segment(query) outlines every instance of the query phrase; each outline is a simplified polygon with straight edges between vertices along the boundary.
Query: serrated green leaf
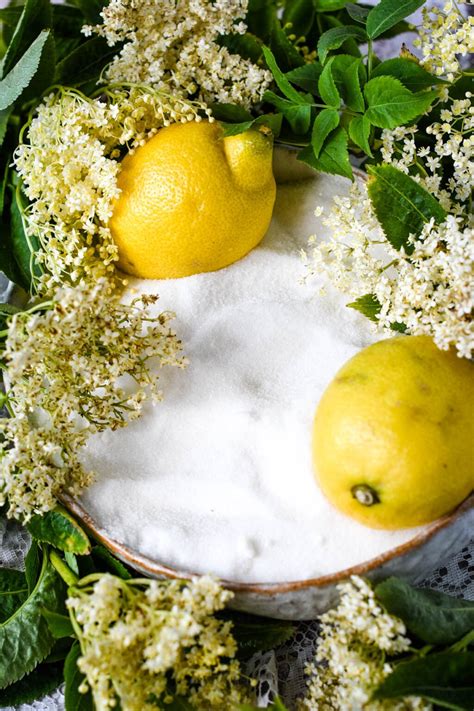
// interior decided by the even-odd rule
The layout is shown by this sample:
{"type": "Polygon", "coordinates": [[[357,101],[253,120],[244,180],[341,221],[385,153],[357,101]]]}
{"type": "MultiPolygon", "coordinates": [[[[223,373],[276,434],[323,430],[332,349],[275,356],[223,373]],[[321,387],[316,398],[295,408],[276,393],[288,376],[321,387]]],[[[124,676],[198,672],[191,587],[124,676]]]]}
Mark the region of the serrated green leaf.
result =
{"type": "Polygon", "coordinates": [[[64,665],[65,693],[65,711],[94,711],[94,706],[90,691],[85,694],[80,693],[78,689],[85,680],[84,676],[77,667],[77,661],[81,654],[81,650],[78,642],[75,642],[71,648],[64,665]]]}
{"type": "Polygon", "coordinates": [[[410,632],[428,644],[437,645],[448,645],[452,644],[474,629],[474,601],[457,599],[437,591],[413,588],[405,582],[397,578],[392,577],[377,585],[375,589],[376,596],[390,613],[402,619],[410,632]]]}
{"type": "Polygon", "coordinates": [[[369,13],[371,8],[370,8],[353,3],[349,2],[345,5],[345,9],[351,18],[361,24],[365,25],[369,13]]]}
{"type": "Polygon", "coordinates": [[[365,103],[361,88],[361,81],[365,81],[365,69],[361,58],[357,58],[350,55],[341,54],[334,56],[331,68],[332,76],[337,90],[346,105],[354,111],[361,113],[365,111],[365,103]]]}
{"type": "Polygon", "coordinates": [[[263,49],[263,53],[268,67],[272,73],[278,87],[285,97],[295,104],[305,104],[312,103],[311,99],[303,95],[295,89],[290,83],[283,72],[279,68],[273,54],[269,48],[264,46],[263,49]]]}
{"type": "Polygon", "coordinates": [[[316,118],[313,125],[311,142],[315,156],[318,158],[325,141],[331,132],[339,125],[340,119],[338,111],[328,108],[321,111],[316,118]]]}
{"type": "Polygon", "coordinates": [[[319,62],[312,62],[296,68],[285,74],[286,78],[292,83],[298,86],[304,90],[314,95],[317,91],[317,84],[323,68],[319,62]]]}
{"type": "Polygon", "coordinates": [[[308,104],[303,105],[294,103],[286,99],[280,97],[271,91],[266,91],[264,95],[263,99],[274,105],[279,112],[283,114],[293,130],[296,134],[304,134],[308,132],[311,120],[311,106],[308,104]]]}
{"type": "Polygon", "coordinates": [[[26,674],[30,673],[50,652],[54,644],[54,640],[40,611],[45,607],[53,611],[58,609],[62,606],[64,598],[64,586],[51,565],[46,552],[44,552],[38,579],[30,595],[8,620],[0,624],[0,688],[4,688],[18,681],[26,674]]]}
{"type": "Polygon", "coordinates": [[[38,67],[32,79],[26,88],[22,93],[17,103],[23,104],[32,100],[36,100],[42,95],[44,91],[54,83],[54,78],[56,59],[55,42],[51,31],[42,50],[38,67]]]}
{"type": "Polygon", "coordinates": [[[382,682],[373,695],[372,699],[402,698],[408,696],[418,696],[446,708],[472,710],[474,695],[474,652],[467,652],[451,653],[445,653],[433,654],[407,662],[403,662],[397,665],[392,673],[382,682]]]}
{"type": "Polygon", "coordinates": [[[298,159],[306,163],[316,170],[326,173],[337,175],[353,179],[352,169],[350,164],[347,146],[347,135],[343,127],[338,127],[328,138],[318,158],[317,159],[311,147],[302,150],[298,155],[298,159]]]}
{"type": "Polygon", "coordinates": [[[353,302],[347,304],[348,307],[356,310],[374,322],[378,322],[378,315],[381,309],[381,305],[377,298],[374,294],[367,294],[358,298],[353,302]]]}
{"type": "Polygon", "coordinates": [[[349,136],[353,143],[363,150],[366,155],[372,157],[371,147],[370,146],[369,141],[371,126],[369,120],[364,116],[354,116],[349,124],[348,129],[349,136]]]}
{"type": "Polygon", "coordinates": [[[339,49],[344,42],[349,39],[355,39],[363,43],[367,38],[364,30],[357,26],[349,25],[345,26],[332,28],[323,33],[320,37],[317,46],[318,55],[322,64],[324,64],[330,50],[339,49]]]}
{"type": "Polygon", "coordinates": [[[377,65],[371,74],[372,78],[385,75],[389,75],[394,77],[400,81],[407,88],[413,92],[418,92],[438,84],[446,83],[441,79],[431,74],[415,61],[401,57],[387,60],[377,65]]]}
{"type": "Polygon", "coordinates": [[[17,100],[32,81],[39,68],[43,51],[48,51],[48,47],[51,47],[50,31],[46,30],[42,30],[36,39],[10,71],[0,82],[0,110],[4,110],[13,104],[17,100]]]}
{"type": "Polygon", "coordinates": [[[324,68],[320,76],[318,83],[318,94],[329,107],[339,108],[341,104],[341,98],[335,84],[332,72],[332,64],[335,58],[336,57],[331,57],[324,68]]]}
{"type": "Polygon", "coordinates": [[[21,10],[21,14],[16,24],[15,29],[10,40],[5,54],[1,62],[0,75],[2,79],[10,72],[18,61],[38,36],[39,31],[51,28],[52,22],[52,18],[51,5],[49,0],[27,0],[21,10]]]}
{"type": "Polygon", "coordinates": [[[20,680],[4,689],[0,690],[0,708],[32,703],[36,700],[53,691],[61,684],[63,677],[63,665],[55,663],[46,663],[39,666],[20,680]]]}
{"type": "Polygon", "coordinates": [[[3,622],[11,616],[25,600],[28,594],[28,587],[24,573],[16,570],[4,568],[0,568],[0,622],[3,622]]]}
{"type": "Polygon", "coordinates": [[[344,8],[348,0],[313,0],[314,5],[316,12],[331,12],[339,10],[344,8]]]}
{"type": "Polygon", "coordinates": [[[437,223],[442,223],[446,218],[447,214],[438,201],[427,191],[410,177],[393,166],[387,164],[369,167],[368,193],[378,219],[387,239],[394,248],[399,250],[403,247],[408,254],[413,251],[413,246],[409,240],[410,235],[417,237],[421,234],[424,225],[432,219],[437,223]]]}
{"type": "Polygon", "coordinates": [[[63,83],[76,86],[91,80],[97,80],[105,66],[111,61],[117,50],[108,46],[106,40],[101,37],[94,37],[83,43],[57,64],[56,69],[55,79],[57,83],[63,83]]]}
{"type": "Polygon", "coordinates": [[[68,512],[61,506],[57,506],[54,510],[49,511],[42,515],[36,515],[31,518],[27,525],[28,531],[37,541],[49,543],[61,550],[82,555],[87,555],[90,551],[90,542],[85,532],[68,512]]]}
{"type": "Polygon", "coordinates": [[[302,37],[307,37],[311,29],[314,20],[315,12],[314,6],[312,0],[286,0],[284,5],[283,20],[284,25],[290,24],[292,34],[296,35],[297,38],[302,37]]]}
{"type": "Polygon", "coordinates": [[[74,630],[70,618],[66,615],[44,608],[42,613],[46,620],[50,631],[53,637],[57,639],[74,636],[74,630]]]}
{"type": "Polygon", "coordinates": [[[243,613],[233,612],[226,615],[233,622],[232,634],[237,643],[238,649],[238,656],[242,659],[248,658],[258,651],[265,651],[281,645],[290,639],[293,635],[295,631],[294,623],[289,622],[269,619],[243,613]]]}
{"type": "Polygon", "coordinates": [[[418,93],[413,93],[408,89],[397,79],[391,76],[381,76],[369,80],[363,89],[368,106],[366,115],[372,124],[377,127],[391,129],[409,122],[426,111],[438,95],[437,91],[430,91],[418,93]]]}
{"type": "Polygon", "coordinates": [[[92,555],[93,559],[105,567],[107,571],[125,580],[129,579],[133,576],[122,563],[117,558],[112,555],[108,549],[101,545],[95,545],[92,550],[92,555]]]}
{"type": "Polygon", "coordinates": [[[371,39],[375,39],[423,5],[426,0],[380,0],[380,2],[369,12],[366,23],[367,34],[371,39]]]}

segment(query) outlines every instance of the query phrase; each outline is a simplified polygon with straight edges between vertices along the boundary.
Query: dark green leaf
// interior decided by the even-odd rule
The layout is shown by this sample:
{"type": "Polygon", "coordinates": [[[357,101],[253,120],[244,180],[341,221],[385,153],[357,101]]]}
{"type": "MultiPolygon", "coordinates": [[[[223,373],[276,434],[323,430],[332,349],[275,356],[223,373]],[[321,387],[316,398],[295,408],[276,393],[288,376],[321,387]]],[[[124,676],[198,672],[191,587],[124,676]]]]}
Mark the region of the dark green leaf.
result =
{"type": "Polygon", "coordinates": [[[58,63],[64,59],[80,46],[83,43],[81,38],[57,37],[56,35],[55,40],[56,60],[58,63]]]}
{"type": "Polygon", "coordinates": [[[337,91],[347,106],[354,111],[361,113],[365,111],[365,103],[361,88],[361,82],[365,80],[365,69],[361,58],[356,58],[350,55],[341,54],[334,56],[331,66],[332,75],[337,91]]]}
{"type": "Polygon", "coordinates": [[[408,122],[426,111],[438,95],[436,91],[429,91],[414,94],[397,79],[391,76],[382,76],[371,79],[365,86],[364,91],[368,106],[366,114],[371,123],[377,127],[391,129],[408,122]]]}
{"type": "Polygon", "coordinates": [[[232,633],[238,645],[238,656],[241,658],[247,658],[259,651],[265,651],[281,645],[290,639],[294,635],[295,627],[291,622],[268,619],[242,613],[235,612],[228,614],[233,623],[232,633]]]}
{"type": "Polygon", "coordinates": [[[51,28],[52,22],[51,3],[47,0],[27,0],[21,10],[21,14],[14,31],[5,54],[1,62],[0,77],[5,77],[10,71],[37,37],[40,31],[51,28]]]}
{"type": "Polygon", "coordinates": [[[357,26],[346,25],[342,27],[336,27],[328,30],[320,36],[317,46],[318,55],[321,62],[323,65],[325,63],[328,53],[331,50],[340,48],[343,43],[348,39],[356,39],[360,42],[364,42],[366,39],[366,34],[363,29],[357,26]]]}
{"type": "Polygon", "coordinates": [[[92,557],[99,563],[106,568],[107,571],[125,580],[130,579],[132,576],[125,566],[116,558],[112,555],[108,549],[101,545],[95,545],[92,550],[92,557]]]}
{"type": "Polygon", "coordinates": [[[10,106],[17,100],[32,81],[39,68],[43,52],[48,54],[51,47],[50,31],[43,30],[10,71],[0,82],[0,110],[6,109],[10,106]]]}
{"type": "Polygon", "coordinates": [[[0,690],[0,708],[11,706],[17,706],[23,704],[29,704],[49,693],[53,691],[61,684],[63,677],[63,664],[41,664],[29,674],[25,676],[20,680],[4,689],[0,690]]]}
{"type": "Polygon", "coordinates": [[[240,123],[253,120],[252,114],[241,106],[225,103],[215,103],[210,106],[214,118],[217,120],[230,123],[240,123]]]}
{"type": "Polygon", "coordinates": [[[318,158],[315,157],[312,147],[305,149],[299,153],[298,159],[306,163],[316,170],[326,173],[340,175],[352,179],[352,169],[349,160],[349,156],[347,146],[347,134],[343,128],[339,127],[328,138],[318,158]]]}
{"type": "Polygon", "coordinates": [[[44,662],[45,664],[54,663],[60,661],[64,662],[64,661],[67,656],[74,641],[72,637],[65,637],[55,640],[53,647],[50,653],[47,657],[44,662]]]}
{"type": "Polygon", "coordinates": [[[46,621],[40,611],[45,607],[51,610],[56,610],[63,604],[64,596],[64,586],[49,561],[47,553],[43,553],[41,567],[38,579],[30,595],[8,620],[0,625],[0,689],[17,681],[30,672],[49,654],[53,646],[54,639],[50,632],[46,621]]]}
{"type": "Polygon", "coordinates": [[[8,26],[16,27],[20,17],[23,11],[23,7],[19,6],[9,6],[11,7],[0,8],[0,22],[8,26]]]}
{"type": "Polygon", "coordinates": [[[306,96],[303,95],[294,88],[280,69],[277,64],[274,56],[270,49],[264,46],[263,49],[264,56],[268,67],[271,71],[278,87],[283,94],[291,101],[296,104],[307,104],[312,102],[312,100],[306,96]]]}
{"type": "Polygon", "coordinates": [[[73,644],[64,664],[65,694],[65,711],[93,711],[94,707],[90,691],[86,694],[80,693],[78,689],[85,679],[84,675],[80,671],[77,666],[77,661],[81,654],[79,643],[73,644]]]}
{"type": "Polygon", "coordinates": [[[19,285],[28,291],[31,287],[33,276],[38,276],[40,271],[34,259],[34,253],[38,248],[38,240],[26,234],[24,220],[24,214],[27,206],[27,202],[19,184],[13,186],[12,191],[12,199],[10,211],[11,223],[11,250],[19,270],[21,277],[19,285]]]}
{"type": "Polygon", "coordinates": [[[66,37],[75,38],[80,37],[81,29],[84,23],[84,18],[79,8],[70,5],[60,4],[62,5],[55,4],[51,7],[53,15],[53,27],[55,35],[55,40],[59,37],[66,37]]]}
{"type": "Polygon", "coordinates": [[[460,600],[436,591],[414,588],[398,578],[390,578],[378,585],[375,590],[377,597],[388,611],[403,620],[409,631],[428,644],[437,645],[449,645],[457,641],[469,632],[474,629],[474,601],[460,600]]]}
{"type": "Polygon", "coordinates": [[[32,517],[27,526],[30,533],[37,541],[48,543],[64,551],[75,553],[80,555],[84,555],[90,553],[90,543],[86,534],[70,514],[61,506],[57,506],[54,510],[49,511],[42,515],[37,515],[32,517]]]}
{"type": "Polygon", "coordinates": [[[100,24],[102,19],[100,13],[106,3],[106,0],[70,0],[71,4],[79,8],[88,24],[100,24]]]}
{"type": "Polygon", "coordinates": [[[25,575],[27,582],[29,594],[33,591],[37,581],[40,569],[41,562],[40,557],[40,549],[36,541],[32,541],[25,559],[25,575]]]}
{"type": "Polygon", "coordinates": [[[353,20],[365,25],[370,10],[371,9],[354,3],[346,3],[345,9],[353,20]]]}
{"type": "Polygon", "coordinates": [[[56,68],[56,82],[77,85],[78,85],[90,80],[96,80],[104,68],[117,52],[116,47],[112,48],[108,46],[106,40],[100,37],[95,37],[86,41],[74,50],[59,63],[56,68]]]}
{"type": "Polygon", "coordinates": [[[19,571],[5,568],[0,568],[0,622],[3,622],[11,616],[25,600],[28,594],[28,587],[24,573],[19,571]]]}
{"type": "Polygon", "coordinates": [[[305,63],[302,55],[295,47],[293,43],[289,40],[287,35],[282,28],[279,20],[275,16],[273,23],[269,45],[275,57],[277,64],[284,73],[305,63]]]}
{"type": "Polygon", "coordinates": [[[350,139],[359,147],[363,150],[366,155],[372,157],[372,154],[369,141],[371,126],[369,120],[364,116],[354,116],[349,124],[348,131],[350,139]]]}
{"type": "MultiPolygon", "coordinates": [[[[10,107],[0,111],[0,147],[2,145],[6,135],[8,125],[8,121],[12,111],[14,107],[10,107]]],[[[0,215],[3,208],[3,202],[0,208],[0,215]]]]}
{"type": "Polygon", "coordinates": [[[448,653],[430,654],[425,657],[398,664],[393,671],[378,688],[373,695],[373,699],[402,698],[408,696],[418,696],[446,708],[472,710],[474,698],[474,652],[448,653]]]}
{"type": "Polygon", "coordinates": [[[42,613],[46,620],[50,631],[52,635],[55,639],[61,639],[61,638],[74,636],[74,630],[69,617],[63,614],[49,610],[45,608],[42,613]]]}
{"type": "Polygon", "coordinates": [[[314,95],[317,91],[317,83],[322,71],[322,67],[319,62],[312,62],[299,67],[298,67],[286,73],[286,77],[291,83],[295,84],[304,90],[314,95]]]}
{"type": "Polygon", "coordinates": [[[297,38],[302,37],[307,37],[311,29],[314,20],[315,12],[314,6],[312,0],[286,0],[284,7],[283,20],[284,25],[290,24],[292,34],[296,35],[297,38]]]}
{"type": "Polygon", "coordinates": [[[378,64],[373,71],[371,76],[374,77],[385,75],[389,75],[398,79],[407,88],[413,92],[421,91],[437,84],[445,83],[442,79],[433,75],[428,72],[416,62],[405,58],[393,58],[378,64]]]}
{"type": "Polygon", "coordinates": [[[339,10],[344,8],[347,3],[347,0],[313,0],[315,9],[318,12],[331,12],[339,10]]]}
{"type": "Polygon", "coordinates": [[[328,108],[321,111],[316,118],[313,126],[311,142],[316,159],[318,158],[325,141],[331,132],[339,125],[340,119],[338,111],[328,108]]]}
{"type": "Polygon", "coordinates": [[[271,91],[266,91],[263,98],[276,107],[278,111],[282,113],[289,123],[293,131],[297,134],[305,134],[309,129],[311,118],[311,106],[308,104],[302,105],[294,103],[286,99],[280,97],[271,91]]]}
{"type": "Polygon", "coordinates": [[[329,107],[339,108],[341,103],[341,98],[335,84],[332,72],[332,64],[335,58],[336,57],[331,57],[321,73],[318,83],[318,94],[329,107]]]}
{"type": "Polygon", "coordinates": [[[267,43],[270,41],[271,34],[274,23],[277,18],[276,7],[274,0],[249,0],[248,6],[248,10],[246,18],[246,23],[249,31],[267,43]]]}
{"type": "Polygon", "coordinates": [[[371,39],[374,39],[382,34],[423,5],[426,0],[382,0],[369,12],[366,23],[366,27],[368,35],[371,39]]]}
{"type": "Polygon", "coordinates": [[[246,59],[248,59],[255,63],[258,62],[262,54],[262,42],[256,38],[253,34],[247,32],[243,34],[235,34],[223,36],[218,39],[219,44],[226,47],[233,54],[237,54],[246,59]]]}
{"type": "Polygon", "coordinates": [[[358,311],[363,315],[376,323],[382,306],[374,294],[367,294],[358,298],[353,302],[347,304],[347,306],[358,311]]]}
{"type": "Polygon", "coordinates": [[[0,329],[3,330],[7,328],[8,322],[12,315],[19,312],[21,309],[12,305],[8,303],[0,303],[0,329]]]}
{"type": "Polygon", "coordinates": [[[446,212],[432,195],[410,177],[391,165],[380,165],[367,168],[370,175],[368,186],[368,192],[377,217],[388,240],[395,249],[404,248],[407,253],[413,252],[413,246],[408,239],[410,235],[419,236],[425,224],[433,218],[437,224],[446,220],[446,212]]]}

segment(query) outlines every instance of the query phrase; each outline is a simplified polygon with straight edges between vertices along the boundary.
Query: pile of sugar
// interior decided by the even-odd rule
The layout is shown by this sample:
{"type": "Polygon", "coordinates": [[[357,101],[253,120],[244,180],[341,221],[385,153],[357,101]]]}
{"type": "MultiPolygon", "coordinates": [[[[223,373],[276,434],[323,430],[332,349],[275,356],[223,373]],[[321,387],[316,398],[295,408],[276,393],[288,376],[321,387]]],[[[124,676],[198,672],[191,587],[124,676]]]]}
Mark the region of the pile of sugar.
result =
{"type": "Polygon", "coordinates": [[[346,307],[338,295],[315,296],[315,287],[301,284],[304,268],[299,251],[320,224],[313,214],[317,204],[330,204],[332,194],[347,192],[347,181],[326,176],[279,186],[272,225],[261,245],[239,262],[219,272],[166,281],[135,281],[132,286],[149,293],[161,294],[157,308],[176,311],[175,326],[190,362],[187,370],[165,369],[161,374],[165,400],[155,408],[148,407],[141,419],[121,431],[94,436],[85,452],[84,463],[98,474],[96,482],[83,498],[83,505],[108,535],[156,561],[181,569],[241,581],[291,581],[329,573],[365,561],[412,537],[414,531],[385,532],[368,529],[337,512],[322,495],[314,479],[311,462],[311,430],[313,415],[321,394],[342,364],[374,338],[366,319],[346,307]]]}

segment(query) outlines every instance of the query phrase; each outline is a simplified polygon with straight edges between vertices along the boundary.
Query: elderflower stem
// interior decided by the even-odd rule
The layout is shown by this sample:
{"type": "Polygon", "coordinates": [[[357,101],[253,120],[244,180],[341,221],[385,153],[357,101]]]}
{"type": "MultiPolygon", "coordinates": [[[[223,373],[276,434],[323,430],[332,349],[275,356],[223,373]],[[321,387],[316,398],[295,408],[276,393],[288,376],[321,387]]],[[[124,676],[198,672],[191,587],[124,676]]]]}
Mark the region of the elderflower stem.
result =
{"type": "Polygon", "coordinates": [[[55,569],[64,581],[69,587],[74,586],[78,582],[79,578],[71,569],[61,558],[56,551],[51,550],[49,555],[51,563],[55,569]]]}

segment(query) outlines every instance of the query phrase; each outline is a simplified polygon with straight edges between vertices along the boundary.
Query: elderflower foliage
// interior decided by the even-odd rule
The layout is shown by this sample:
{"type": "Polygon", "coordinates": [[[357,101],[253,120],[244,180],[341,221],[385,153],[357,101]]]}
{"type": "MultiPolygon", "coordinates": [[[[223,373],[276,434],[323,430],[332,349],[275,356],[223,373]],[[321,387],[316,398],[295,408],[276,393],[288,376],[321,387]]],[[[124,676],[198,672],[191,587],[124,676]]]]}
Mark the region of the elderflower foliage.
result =
{"type": "Polygon", "coordinates": [[[402,700],[369,701],[373,692],[392,671],[392,665],[386,661],[387,656],[395,656],[409,650],[410,642],[406,635],[405,625],[401,620],[387,613],[379,604],[370,585],[355,575],[350,581],[339,586],[340,601],[337,607],[324,614],[320,619],[321,629],[315,660],[306,670],[310,678],[307,697],[300,702],[300,710],[326,711],[431,711],[431,704],[416,697],[408,697],[402,700]]]}
{"type": "Polygon", "coordinates": [[[27,520],[32,514],[44,512],[54,506],[56,497],[64,490],[75,495],[92,480],[91,474],[83,470],[79,453],[90,435],[108,428],[117,429],[138,416],[147,395],[155,401],[162,399],[155,367],[152,372],[147,362],[153,357],[155,366],[184,365],[179,355],[180,343],[168,326],[173,314],[165,312],[153,318],[148,310],[158,297],[143,296],[125,304],[120,301],[120,292],[102,279],[94,286],[83,284],[58,289],[50,302],[41,303],[29,310],[15,314],[11,319],[3,355],[8,387],[8,400],[15,417],[0,420],[2,435],[0,466],[0,506],[8,499],[10,516],[27,520]]]}
{"type": "Polygon", "coordinates": [[[15,151],[14,165],[22,179],[24,192],[31,203],[24,214],[27,236],[38,239],[40,248],[35,256],[44,273],[35,288],[43,294],[65,282],[76,283],[83,279],[93,282],[104,276],[113,276],[118,255],[108,225],[114,201],[118,196],[117,177],[120,170],[119,160],[124,150],[132,151],[142,145],[162,127],[178,121],[200,120],[200,113],[209,113],[201,104],[184,101],[147,88],[122,86],[106,88],[96,99],[89,99],[76,90],[62,88],[50,94],[39,106],[26,131],[25,139],[15,151]]]}
{"type": "Polygon", "coordinates": [[[194,708],[208,710],[214,708],[223,711],[234,708],[245,700],[240,684],[241,673],[239,664],[235,657],[237,646],[231,632],[232,623],[219,620],[213,615],[232,597],[232,593],[223,590],[215,580],[209,577],[196,578],[191,582],[178,581],[162,582],[151,580],[122,580],[109,574],[88,576],[72,589],[67,603],[81,648],[78,666],[87,679],[81,691],[91,688],[97,711],[105,711],[116,706],[118,700],[123,711],[143,711],[166,707],[173,695],[186,697],[194,708]]]}
{"type": "Polygon", "coordinates": [[[83,31],[88,35],[95,32],[105,37],[110,47],[120,42],[126,42],[105,73],[107,80],[149,84],[158,89],[165,89],[181,97],[198,96],[201,101],[235,103],[248,107],[260,100],[271,81],[271,74],[217,43],[219,36],[245,33],[246,27],[243,21],[247,11],[248,0],[140,0],[111,0],[101,13],[104,24],[93,27],[87,26],[83,31]]]}
{"type": "Polygon", "coordinates": [[[421,63],[427,70],[438,76],[442,76],[452,81],[458,76],[461,70],[459,58],[474,52],[474,16],[465,18],[457,4],[464,4],[464,0],[448,0],[441,9],[433,6],[423,9],[423,22],[418,31],[419,36],[413,44],[421,49],[423,57],[421,63]]]}

